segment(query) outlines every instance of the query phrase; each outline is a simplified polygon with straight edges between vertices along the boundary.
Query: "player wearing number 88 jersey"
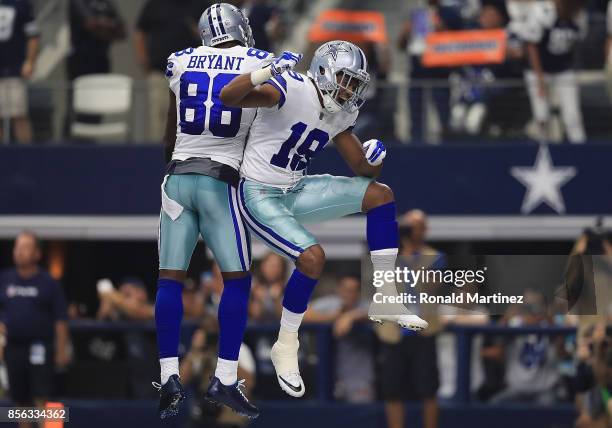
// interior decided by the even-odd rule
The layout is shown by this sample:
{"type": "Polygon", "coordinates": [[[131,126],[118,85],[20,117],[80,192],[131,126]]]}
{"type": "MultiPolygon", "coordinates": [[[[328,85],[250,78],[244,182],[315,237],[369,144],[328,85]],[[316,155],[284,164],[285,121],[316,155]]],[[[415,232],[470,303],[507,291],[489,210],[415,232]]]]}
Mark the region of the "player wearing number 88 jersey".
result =
{"type": "Polygon", "coordinates": [[[176,99],[177,118],[176,127],[176,141],[172,155],[173,161],[184,161],[190,158],[208,158],[238,170],[242,161],[246,136],[255,116],[256,110],[224,106],[219,97],[221,89],[234,78],[243,73],[259,69],[269,63],[272,54],[252,48],[237,45],[232,47],[222,49],[214,47],[203,46],[188,49],[169,55],[166,73],[170,88],[176,99]]]}
{"type": "Polygon", "coordinates": [[[240,10],[228,4],[221,3],[210,6],[202,15],[199,26],[204,46],[189,48],[170,55],[166,72],[170,90],[170,102],[165,140],[169,162],[161,190],[162,206],[159,230],[159,276],[155,313],[161,372],[161,382],[154,384],[160,392],[159,412],[162,419],[177,414],[185,395],[179,380],[178,349],[182,311],[181,291],[192,254],[200,234],[213,254],[222,272],[224,288],[219,307],[219,358],[215,374],[217,382],[208,399],[230,406],[244,416],[257,417],[258,411],[241,392],[235,371],[246,322],[246,312],[250,288],[250,239],[238,210],[236,191],[246,136],[255,115],[254,110],[226,106],[219,99],[220,90],[239,74],[260,69],[271,61],[272,54],[252,48],[253,41],[247,19],[240,10]]]}
{"type": "MultiPolygon", "coordinates": [[[[323,221],[361,212],[367,213],[367,238],[375,271],[393,270],[398,249],[398,234],[393,193],[388,187],[373,180],[380,172],[386,151],[381,141],[368,141],[364,148],[352,131],[369,81],[365,56],[361,49],[349,42],[335,41],[323,44],[315,53],[307,76],[292,71],[290,66],[300,58],[289,54],[275,61],[287,72],[267,74],[268,80],[263,80],[264,74],[258,71],[238,77],[222,90],[221,99],[228,105],[259,108],[247,141],[239,188],[239,205],[248,227],[275,251],[295,261],[296,267],[285,289],[279,337],[270,352],[280,387],[291,396],[300,397],[304,395],[305,387],[299,372],[297,357],[298,343],[297,333],[309,299],[322,272],[325,260],[323,249],[303,224],[323,221]],[[339,177],[328,175],[307,176],[306,171],[311,158],[320,152],[331,139],[342,156],[355,173],[356,177],[339,177]]],[[[377,322],[391,321],[414,330],[424,329],[428,324],[399,305],[371,309],[370,317],[377,322]]],[[[395,283],[385,283],[383,294],[396,294],[395,283]]]]}

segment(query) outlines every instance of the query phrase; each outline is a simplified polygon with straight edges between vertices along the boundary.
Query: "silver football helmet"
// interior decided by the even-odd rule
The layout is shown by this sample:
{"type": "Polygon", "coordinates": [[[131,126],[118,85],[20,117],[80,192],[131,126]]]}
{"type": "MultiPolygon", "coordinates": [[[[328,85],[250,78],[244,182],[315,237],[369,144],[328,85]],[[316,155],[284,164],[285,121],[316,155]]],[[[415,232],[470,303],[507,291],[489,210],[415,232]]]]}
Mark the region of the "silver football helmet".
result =
{"type": "Polygon", "coordinates": [[[359,109],[365,101],[365,95],[370,79],[367,69],[367,62],[363,51],[355,45],[349,42],[336,40],[325,43],[316,50],[307,74],[314,82],[323,100],[323,105],[328,112],[335,113],[343,110],[350,113],[359,109]]]}
{"type": "Polygon", "coordinates": [[[251,28],[248,19],[241,10],[234,6],[227,3],[216,3],[206,9],[200,18],[198,28],[203,41],[203,45],[212,47],[230,41],[237,41],[248,47],[254,46],[254,41],[251,28]]]}

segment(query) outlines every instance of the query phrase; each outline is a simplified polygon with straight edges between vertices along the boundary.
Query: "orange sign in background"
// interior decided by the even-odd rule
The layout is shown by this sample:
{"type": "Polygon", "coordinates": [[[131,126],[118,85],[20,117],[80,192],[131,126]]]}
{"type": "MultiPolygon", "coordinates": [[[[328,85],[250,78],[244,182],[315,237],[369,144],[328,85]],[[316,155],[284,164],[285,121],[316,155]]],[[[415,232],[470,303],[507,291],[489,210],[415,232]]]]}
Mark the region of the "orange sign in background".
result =
{"type": "MultiPolygon", "coordinates": [[[[64,424],[62,420],[48,420],[50,421],[45,421],[43,424],[43,428],[63,428],[64,424]]],[[[46,409],[53,410],[59,410],[64,409],[64,407],[63,403],[59,402],[47,402],[45,406],[46,409]]]]}
{"type": "Polygon", "coordinates": [[[364,42],[387,43],[387,36],[384,16],[382,13],[373,11],[355,11],[349,10],[331,9],[321,13],[311,28],[308,39],[312,42],[323,42],[331,40],[344,40],[357,43],[364,42]]]}
{"type": "Polygon", "coordinates": [[[428,34],[426,40],[426,49],[423,55],[422,62],[425,67],[442,67],[501,63],[505,60],[506,50],[506,32],[502,30],[476,30],[472,31],[436,32],[428,34]]]}

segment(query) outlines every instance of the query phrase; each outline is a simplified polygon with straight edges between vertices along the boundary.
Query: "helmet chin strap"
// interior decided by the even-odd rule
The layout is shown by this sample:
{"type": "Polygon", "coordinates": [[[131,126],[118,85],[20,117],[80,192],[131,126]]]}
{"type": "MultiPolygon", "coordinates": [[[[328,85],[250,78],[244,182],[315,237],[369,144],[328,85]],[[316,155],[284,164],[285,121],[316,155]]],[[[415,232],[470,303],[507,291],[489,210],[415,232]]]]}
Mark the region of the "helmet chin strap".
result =
{"type": "Polygon", "coordinates": [[[328,94],[322,94],[323,104],[324,108],[330,113],[337,113],[341,111],[342,107],[328,94]]]}

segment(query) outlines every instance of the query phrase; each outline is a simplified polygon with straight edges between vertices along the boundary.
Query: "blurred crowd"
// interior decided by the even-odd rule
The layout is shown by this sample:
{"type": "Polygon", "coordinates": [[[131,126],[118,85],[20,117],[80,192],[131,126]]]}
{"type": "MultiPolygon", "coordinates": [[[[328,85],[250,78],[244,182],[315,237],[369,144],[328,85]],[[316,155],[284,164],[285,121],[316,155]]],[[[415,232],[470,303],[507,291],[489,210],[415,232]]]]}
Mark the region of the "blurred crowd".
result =
{"type": "MultiPolygon", "coordinates": [[[[401,6],[406,18],[399,29],[387,24],[382,38],[370,39],[356,35],[355,41],[367,54],[372,81],[367,103],[362,110],[356,130],[363,140],[374,137],[390,141],[429,142],[528,138],[542,141],[584,143],[588,137],[605,139],[608,128],[606,119],[612,111],[608,98],[604,95],[612,29],[612,10],[606,1],[586,0],[415,0],[401,6]],[[479,60],[474,63],[431,65],[424,61],[430,37],[439,33],[452,42],[453,33],[459,35],[478,30],[503,33],[502,59],[490,62],[479,60]],[[407,83],[407,92],[397,89],[407,83]],[[397,118],[396,111],[406,115],[397,118]]],[[[199,0],[147,0],[143,4],[133,28],[129,28],[114,0],[69,0],[70,52],[65,60],[68,86],[78,92],[80,77],[113,73],[117,66],[111,62],[111,48],[116,43],[129,38],[133,55],[124,60],[135,64],[129,81],[138,82],[146,97],[142,141],[156,142],[161,140],[167,107],[167,86],[163,74],[169,54],[201,43],[197,28],[198,17],[210,2],[199,0]]],[[[32,0],[3,0],[4,8],[15,8],[15,18],[0,36],[0,115],[3,119],[0,128],[8,128],[3,140],[27,143],[51,138],[33,134],[28,107],[28,81],[35,73],[41,30],[32,9],[32,0]]],[[[245,11],[252,27],[257,48],[274,52],[292,35],[291,28],[298,28],[287,17],[296,5],[299,1],[230,0],[245,11]]],[[[66,111],[61,140],[98,141],[115,136],[122,142],[133,137],[130,127],[96,129],[92,126],[108,121],[103,111],[97,114],[95,100],[80,101],[75,92],[69,91],[66,100],[66,111]]],[[[130,120],[132,103],[128,101],[124,106],[114,106],[114,113],[121,112],[130,120]]],[[[314,49],[313,41],[306,51],[305,64],[314,49]]],[[[373,18],[382,13],[371,9],[373,18]]]]}
{"type": "MultiPolygon", "coordinates": [[[[587,2],[568,0],[540,1],[533,2],[493,0],[482,0],[479,7],[463,9],[447,5],[443,2],[431,1],[424,7],[415,9],[406,23],[398,41],[399,46],[408,50],[411,63],[409,97],[412,141],[422,141],[427,127],[427,106],[423,100],[427,89],[438,119],[438,134],[445,139],[461,136],[498,135],[503,132],[507,136],[519,137],[525,135],[540,141],[558,141],[565,139],[573,143],[584,143],[586,138],[580,108],[579,89],[575,73],[578,66],[575,52],[587,35],[587,2]],[[471,30],[504,30],[506,43],[504,58],[501,62],[453,67],[426,67],[423,63],[427,37],[433,33],[471,30]],[[526,125],[531,118],[519,113],[527,107],[524,93],[523,76],[527,89],[533,119],[526,125]],[[551,117],[560,109],[562,126],[552,130],[551,117]]],[[[602,39],[601,55],[604,55],[602,39]]]]}
{"type": "MultiPolygon", "coordinates": [[[[168,55],[202,43],[197,24],[203,11],[215,1],[205,0],[144,0],[134,28],[128,27],[115,0],[67,0],[67,14],[70,31],[70,49],[66,58],[65,77],[69,88],[66,99],[66,111],[62,135],[67,140],[89,141],[105,137],[118,137],[127,140],[129,129],[115,132],[96,132],[94,125],[103,123],[106,115],[122,113],[128,116],[131,100],[123,106],[115,106],[105,112],[105,106],[90,100],[81,101],[78,92],[83,77],[114,73],[114,65],[111,60],[111,47],[129,37],[133,44],[133,54],[128,61],[135,59],[146,86],[147,130],[146,141],[159,142],[163,135],[168,105],[168,86],[164,76],[168,55]]],[[[41,30],[34,13],[32,0],[3,0],[0,15],[0,117],[0,137],[4,128],[8,128],[1,141],[14,141],[25,144],[33,142],[32,124],[29,118],[27,82],[32,76],[39,52],[41,30]]],[[[259,49],[273,50],[276,43],[284,36],[282,9],[264,0],[228,0],[227,2],[243,9],[248,17],[259,49]]],[[[98,85],[113,85],[103,79],[95,81],[98,85]]],[[[127,91],[131,90],[132,85],[126,85],[127,91]]]]}
{"type": "MultiPolygon", "coordinates": [[[[420,333],[404,331],[394,325],[373,326],[367,317],[369,283],[360,272],[335,271],[331,273],[308,307],[304,321],[309,325],[301,334],[300,358],[305,377],[315,384],[317,365],[328,364],[334,377],[330,398],[351,403],[384,402],[389,428],[405,427],[405,400],[421,402],[425,428],[437,427],[439,402],[456,401],[462,392],[458,376],[461,347],[470,346],[470,373],[468,399],[495,404],[524,403],[547,406],[574,402],[578,411],[578,428],[609,426],[612,407],[612,340],[607,332],[607,316],[568,315],[568,306],[578,307],[568,296],[553,300],[538,290],[526,289],[522,305],[510,305],[500,313],[488,305],[416,305],[409,308],[428,320],[431,327],[420,333]],[[466,346],[458,337],[461,327],[483,327],[466,346]],[[518,334],[506,334],[513,328],[528,329],[518,334]]],[[[97,281],[98,302],[93,321],[81,306],[64,297],[61,286],[41,266],[42,246],[35,234],[25,231],[16,238],[13,254],[14,267],[0,273],[0,384],[15,402],[24,405],[61,394],[97,398],[153,398],[155,393],[146,380],[155,373],[156,359],[155,337],[152,328],[154,309],[149,287],[136,277],[126,277],[113,284],[108,278],[97,281]],[[74,323],[69,333],[68,320],[74,323]]],[[[187,281],[183,292],[184,324],[181,351],[181,377],[193,392],[190,416],[195,426],[241,426],[245,421],[200,399],[214,369],[218,333],[217,314],[223,283],[219,269],[213,263],[212,268],[187,281]]],[[[255,399],[281,399],[269,358],[273,330],[279,319],[288,271],[286,259],[269,252],[256,264],[249,306],[249,329],[240,350],[239,370],[255,399]]],[[[427,243],[428,223],[426,213],[414,209],[401,217],[399,267],[445,269],[448,257],[427,243]]],[[[590,269],[612,279],[612,240],[609,232],[589,228],[578,238],[570,259],[586,254],[602,254],[590,269]]],[[[599,281],[594,284],[598,307],[612,300],[605,297],[611,281],[599,281]]],[[[590,311],[582,307],[582,314],[610,314],[610,306],[590,311]]],[[[572,287],[571,274],[566,285],[572,287]]]]}

